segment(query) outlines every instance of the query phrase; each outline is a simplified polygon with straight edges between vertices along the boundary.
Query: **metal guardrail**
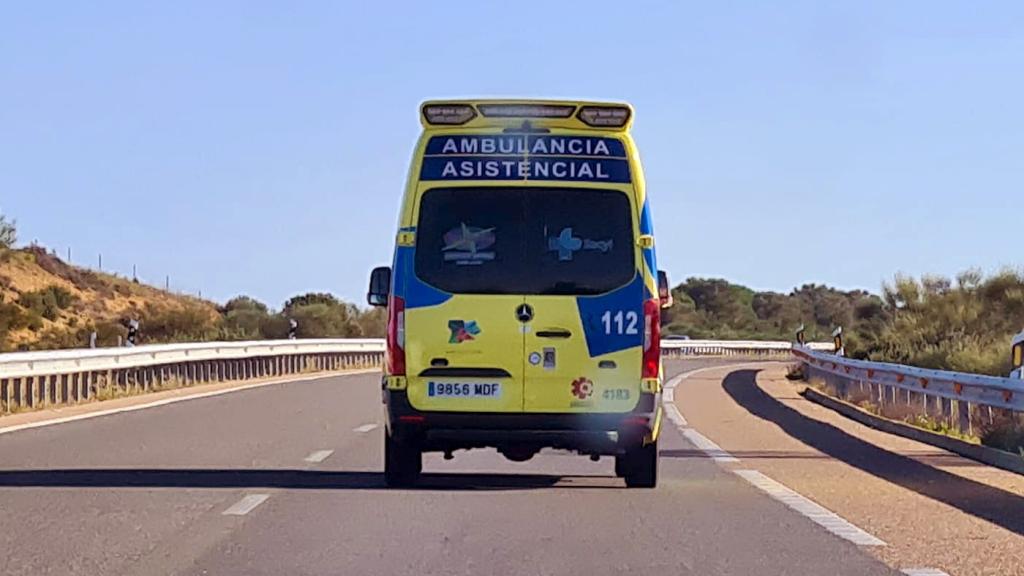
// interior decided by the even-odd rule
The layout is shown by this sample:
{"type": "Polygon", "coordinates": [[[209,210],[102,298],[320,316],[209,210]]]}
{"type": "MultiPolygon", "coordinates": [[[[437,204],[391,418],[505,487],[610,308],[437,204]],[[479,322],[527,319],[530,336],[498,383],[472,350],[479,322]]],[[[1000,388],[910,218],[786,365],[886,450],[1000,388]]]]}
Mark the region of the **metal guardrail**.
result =
{"type": "MultiPolygon", "coordinates": [[[[82,402],[96,398],[136,393],[168,387],[213,382],[253,379],[300,373],[377,366],[383,362],[384,341],[380,339],[311,339],[263,341],[222,342],[149,345],[121,348],[81,349],[0,354],[0,414],[23,409],[82,402]]],[[[662,343],[663,355],[668,358],[703,356],[737,356],[767,358],[789,358],[791,345],[787,342],[684,340],[665,339],[662,343]]],[[[828,343],[813,346],[828,348],[828,343]]]]}
{"type": "Polygon", "coordinates": [[[0,412],[7,413],[29,408],[76,403],[93,399],[143,392],[181,385],[272,377],[292,374],[376,366],[382,364],[384,341],[375,339],[324,339],[147,345],[136,347],[46,351],[0,354],[0,412]]]}
{"type": "MultiPolygon", "coordinates": [[[[793,343],[780,341],[739,341],[717,340],[689,340],[663,339],[661,343],[663,357],[670,358],[683,358],[693,356],[733,357],[737,356],[754,357],[789,358],[793,347],[793,343]]],[[[832,343],[810,343],[809,347],[814,350],[832,350],[832,343]]]]}
{"type": "Polygon", "coordinates": [[[885,416],[887,412],[896,416],[921,415],[943,420],[963,433],[973,434],[979,423],[990,422],[1000,415],[992,410],[1024,412],[1024,383],[1021,379],[917,368],[895,364],[850,359],[799,346],[793,348],[793,353],[805,366],[807,378],[823,381],[832,394],[853,403],[868,402],[877,406],[885,416]]]}

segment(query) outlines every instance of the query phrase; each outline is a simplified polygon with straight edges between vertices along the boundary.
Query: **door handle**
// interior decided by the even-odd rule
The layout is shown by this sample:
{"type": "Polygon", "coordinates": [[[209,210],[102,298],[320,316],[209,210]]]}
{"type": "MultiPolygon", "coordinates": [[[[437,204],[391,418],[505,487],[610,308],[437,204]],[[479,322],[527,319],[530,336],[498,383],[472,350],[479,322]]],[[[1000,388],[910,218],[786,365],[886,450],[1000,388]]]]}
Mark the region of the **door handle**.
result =
{"type": "Polygon", "coordinates": [[[556,338],[563,339],[571,337],[572,333],[568,330],[560,329],[554,329],[552,330],[540,330],[536,332],[536,336],[543,338],[556,338]]]}

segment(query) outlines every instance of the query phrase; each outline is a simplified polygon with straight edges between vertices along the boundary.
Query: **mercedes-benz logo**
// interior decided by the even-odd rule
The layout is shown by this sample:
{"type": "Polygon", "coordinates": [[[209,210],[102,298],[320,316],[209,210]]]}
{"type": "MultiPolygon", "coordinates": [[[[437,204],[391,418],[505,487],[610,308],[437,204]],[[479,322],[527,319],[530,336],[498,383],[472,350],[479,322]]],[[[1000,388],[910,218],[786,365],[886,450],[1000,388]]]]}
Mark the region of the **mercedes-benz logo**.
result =
{"type": "Polygon", "coordinates": [[[533,317],[534,313],[532,307],[528,304],[524,303],[516,308],[515,314],[517,319],[522,323],[529,322],[533,317]]]}

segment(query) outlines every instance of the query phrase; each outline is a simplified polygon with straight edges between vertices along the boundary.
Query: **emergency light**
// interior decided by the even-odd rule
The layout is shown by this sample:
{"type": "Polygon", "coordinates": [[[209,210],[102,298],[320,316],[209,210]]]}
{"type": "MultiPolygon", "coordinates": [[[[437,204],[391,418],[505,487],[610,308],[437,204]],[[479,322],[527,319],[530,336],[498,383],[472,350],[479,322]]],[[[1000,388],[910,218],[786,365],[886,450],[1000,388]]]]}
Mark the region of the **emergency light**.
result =
{"type": "Polygon", "coordinates": [[[465,104],[450,104],[446,105],[432,104],[423,107],[423,113],[426,120],[429,124],[452,125],[459,125],[464,124],[476,117],[477,113],[471,105],[465,104]]]}
{"type": "Polygon", "coordinates": [[[541,104],[479,104],[478,108],[481,114],[486,117],[509,118],[570,118],[577,107],[573,105],[541,104]]]}
{"type": "Polygon", "coordinates": [[[622,127],[629,121],[630,115],[630,109],[623,106],[583,106],[578,112],[577,117],[583,122],[589,126],[594,127],[622,127]]]}

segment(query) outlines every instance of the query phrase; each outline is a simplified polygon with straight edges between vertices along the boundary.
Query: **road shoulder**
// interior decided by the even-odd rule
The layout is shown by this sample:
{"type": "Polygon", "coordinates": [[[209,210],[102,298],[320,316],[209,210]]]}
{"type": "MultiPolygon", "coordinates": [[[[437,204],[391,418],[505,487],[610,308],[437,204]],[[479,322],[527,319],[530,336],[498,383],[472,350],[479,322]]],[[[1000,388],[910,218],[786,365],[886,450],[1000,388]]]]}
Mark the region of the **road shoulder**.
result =
{"type": "Polygon", "coordinates": [[[725,465],[732,468],[755,469],[830,510],[888,543],[885,547],[872,547],[871,552],[894,567],[925,566],[940,568],[959,576],[970,574],[1024,574],[1024,499],[1024,478],[915,441],[874,430],[802,398],[797,386],[785,379],[783,367],[720,369],[695,374],[679,385],[675,393],[676,404],[689,424],[739,461],[725,465]]]}

